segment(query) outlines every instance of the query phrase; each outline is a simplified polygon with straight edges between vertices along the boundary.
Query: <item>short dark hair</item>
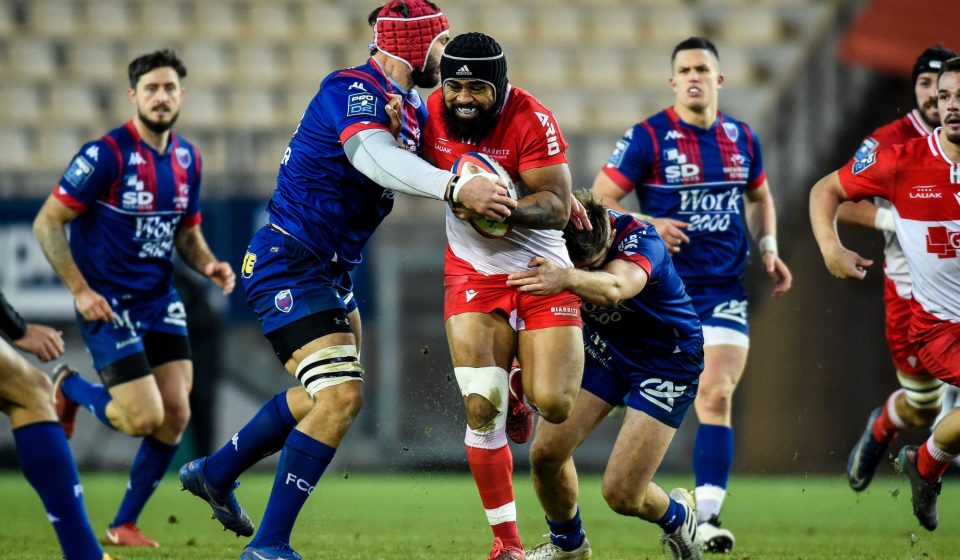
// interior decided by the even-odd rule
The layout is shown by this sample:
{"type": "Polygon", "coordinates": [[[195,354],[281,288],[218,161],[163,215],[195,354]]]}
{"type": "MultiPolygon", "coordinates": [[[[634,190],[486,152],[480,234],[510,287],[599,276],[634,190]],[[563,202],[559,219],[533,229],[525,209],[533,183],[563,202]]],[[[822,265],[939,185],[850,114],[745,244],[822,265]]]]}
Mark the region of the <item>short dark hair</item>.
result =
{"type": "Polygon", "coordinates": [[[584,207],[593,228],[591,231],[577,229],[572,223],[568,223],[563,232],[565,242],[571,261],[575,264],[584,263],[605,251],[610,234],[611,223],[607,209],[597,197],[588,191],[578,191],[573,194],[584,207]]]}
{"type": "Polygon", "coordinates": [[[172,49],[162,49],[138,57],[131,62],[128,67],[128,75],[131,89],[135,89],[140,77],[145,74],[158,68],[169,67],[175,70],[179,78],[184,78],[187,74],[187,70],[185,66],[172,49]]]}
{"type": "Polygon", "coordinates": [[[719,55],[716,47],[709,39],[702,37],[689,37],[676,45],[673,50],[671,57],[671,65],[675,60],[678,52],[684,50],[702,49],[711,52],[719,62],[719,55]]]}
{"type": "Polygon", "coordinates": [[[960,72],[960,57],[955,57],[943,62],[938,72],[938,81],[941,76],[946,73],[951,72],[960,72]]]}

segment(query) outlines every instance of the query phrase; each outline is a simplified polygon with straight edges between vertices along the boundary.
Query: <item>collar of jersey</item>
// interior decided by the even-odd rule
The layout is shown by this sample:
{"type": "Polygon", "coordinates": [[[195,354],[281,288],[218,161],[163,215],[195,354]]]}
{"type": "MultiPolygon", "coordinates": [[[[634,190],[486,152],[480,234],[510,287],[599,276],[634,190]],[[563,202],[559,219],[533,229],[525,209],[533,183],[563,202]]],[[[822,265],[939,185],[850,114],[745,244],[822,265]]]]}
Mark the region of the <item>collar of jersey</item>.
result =
{"type": "Polygon", "coordinates": [[[665,110],[672,121],[680,125],[684,128],[694,133],[699,135],[707,133],[713,130],[718,124],[722,122],[723,115],[719,110],[717,113],[717,117],[709,127],[703,128],[685,122],[674,109],[671,105],[665,110]]]}

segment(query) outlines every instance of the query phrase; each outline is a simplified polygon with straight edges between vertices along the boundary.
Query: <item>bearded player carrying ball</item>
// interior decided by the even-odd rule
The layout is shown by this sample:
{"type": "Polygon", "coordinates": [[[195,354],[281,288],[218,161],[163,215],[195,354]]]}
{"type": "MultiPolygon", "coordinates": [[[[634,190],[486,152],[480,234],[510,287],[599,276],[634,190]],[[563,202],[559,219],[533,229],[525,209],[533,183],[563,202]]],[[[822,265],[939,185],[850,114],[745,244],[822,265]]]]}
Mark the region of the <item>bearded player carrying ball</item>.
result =
{"type": "Polygon", "coordinates": [[[495,538],[490,559],[522,559],[524,554],[517,530],[512,478],[512,456],[507,443],[506,423],[509,410],[508,369],[515,354],[520,361],[524,394],[546,422],[561,423],[570,415],[580,383],[584,364],[579,297],[567,291],[551,296],[525,295],[506,285],[506,275],[532,267],[545,258],[561,266],[572,267],[561,232],[571,215],[571,177],[565,155],[566,143],[551,112],[526,91],[508,84],[506,59],[498,42],[482,33],[466,33],[451,40],[441,58],[441,88],[428,99],[429,118],[424,133],[424,156],[438,167],[450,169],[462,153],[477,152],[490,157],[504,167],[522,195],[507,221],[512,227],[506,235],[496,239],[482,235],[467,221],[480,217],[462,209],[447,209],[446,227],[448,243],[445,261],[445,325],[456,376],[464,400],[468,425],[465,440],[468,460],[495,538]]]}

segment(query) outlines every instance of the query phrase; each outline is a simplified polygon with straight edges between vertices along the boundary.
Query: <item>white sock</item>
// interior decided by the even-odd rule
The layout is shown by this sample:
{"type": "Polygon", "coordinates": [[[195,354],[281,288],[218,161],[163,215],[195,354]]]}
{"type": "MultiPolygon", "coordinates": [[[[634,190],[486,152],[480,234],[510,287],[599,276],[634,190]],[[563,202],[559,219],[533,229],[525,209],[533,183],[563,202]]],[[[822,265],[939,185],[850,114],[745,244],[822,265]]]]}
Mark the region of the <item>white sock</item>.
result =
{"type": "Polygon", "coordinates": [[[698,522],[702,523],[708,520],[712,517],[719,515],[726,493],[726,489],[713,485],[698,486],[695,490],[695,497],[696,501],[698,522]]]}

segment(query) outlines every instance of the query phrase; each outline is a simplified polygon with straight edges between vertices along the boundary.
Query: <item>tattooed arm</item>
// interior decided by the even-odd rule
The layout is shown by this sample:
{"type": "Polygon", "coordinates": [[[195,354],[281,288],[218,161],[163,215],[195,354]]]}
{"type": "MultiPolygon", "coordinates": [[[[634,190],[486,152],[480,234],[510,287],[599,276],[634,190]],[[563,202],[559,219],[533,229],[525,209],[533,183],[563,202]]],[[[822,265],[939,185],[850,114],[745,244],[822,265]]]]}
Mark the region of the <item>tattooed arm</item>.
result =
{"type": "Polygon", "coordinates": [[[537,229],[563,229],[570,218],[572,181],[568,165],[564,163],[526,170],[521,173],[521,180],[528,195],[520,199],[518,206],[506,221],[516,226],[537,229]]]}

